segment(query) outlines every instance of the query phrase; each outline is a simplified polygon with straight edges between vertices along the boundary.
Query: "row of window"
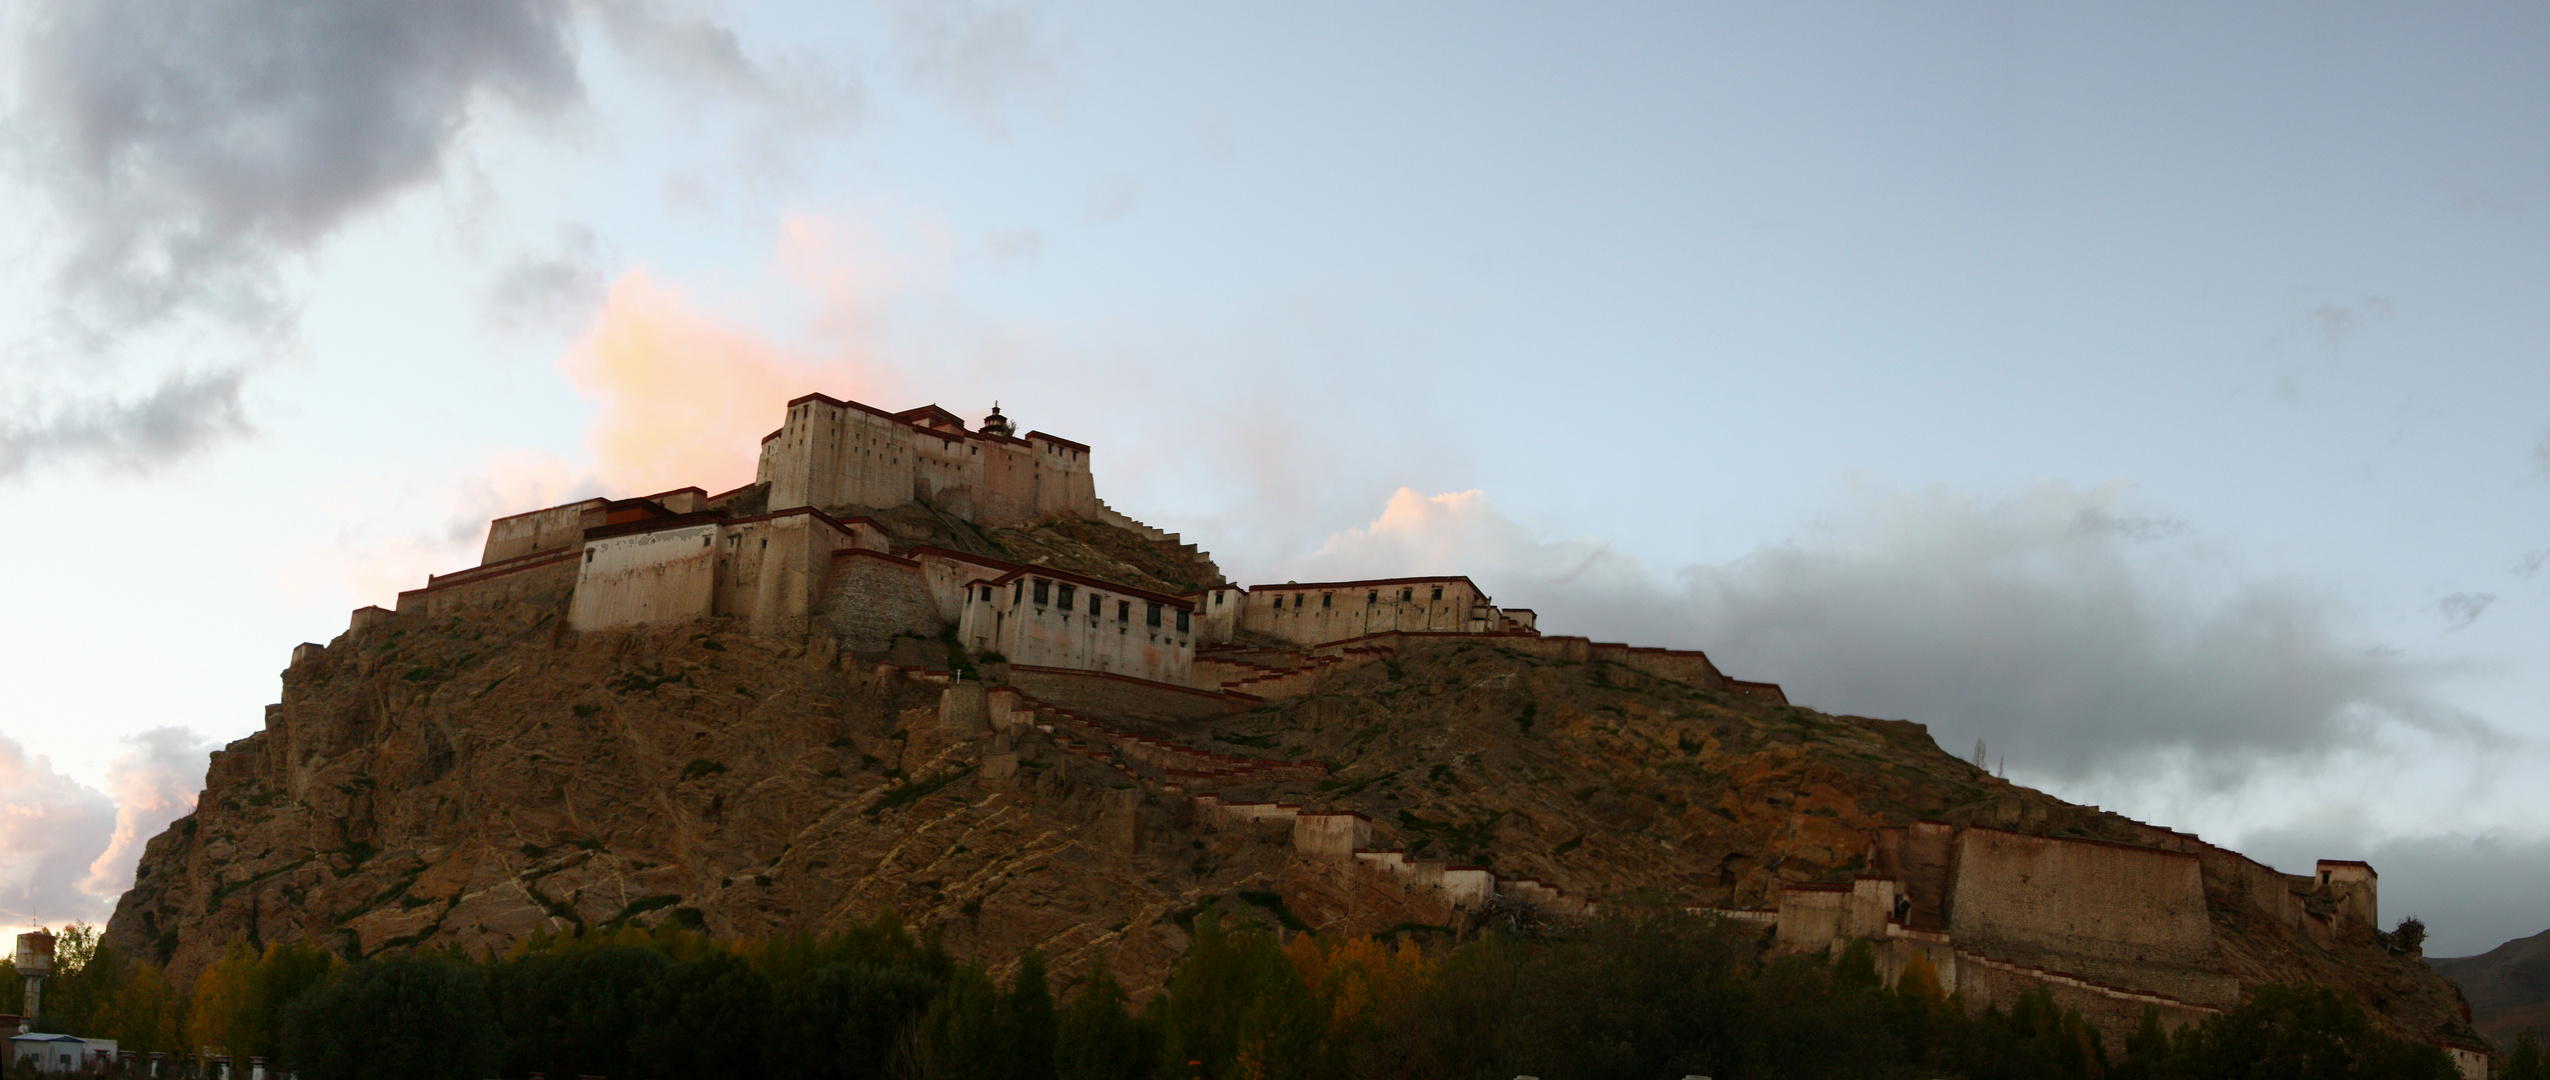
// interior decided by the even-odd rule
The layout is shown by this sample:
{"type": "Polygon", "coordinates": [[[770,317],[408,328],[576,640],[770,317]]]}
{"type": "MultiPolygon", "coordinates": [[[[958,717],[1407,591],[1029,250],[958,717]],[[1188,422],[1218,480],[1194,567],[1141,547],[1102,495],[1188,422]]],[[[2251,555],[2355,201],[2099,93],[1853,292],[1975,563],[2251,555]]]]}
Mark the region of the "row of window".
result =
{"type": "MultiPolygon", "coordinates": [[[[1033,579],[1033,603],[1039,607],[1052,606],[1070,614],[1078,609],[1077,587],[1069,583],[1057,583],[1044,579],[1033,579]]],[[[1155,602],[1145,602],[1145,625],[1156,628],[1163,626],[1163,605],[1155,602]]],[[[1092,590],[1087,597],[1087,614],[1093,618],[1103,617],[1104,596],[1092,590]]],[[[1116,619],[1121,624],[1130,624],[1132,601],[1119,599],[1116,605],[1116,619]]],[[[1191,612],[1181,609],[1176,611],[1175,627],[1178,632],[1189,632],[1191,627],[1191,612]]],[[[1012,604],[1016,605],[1024,599],[1026,582],[1013,582],[1012,604]]],[[[984,586],[981,593],[981,600],[989,601],[993,598],[991,587],[984,586]]]]}
{"type": "MultiPolygon", "coordinates": [[[[1413,602],[1413,587],[1403,587],[1397,599],[1401,602],[1413,602]]],[[[1321,594],[1321,608],[1333,608],[1334,593],[1321,594]]],[[[1293,608],[1298,609],[1304,605],[1305,593],[1296,593],[1291,596],[1293,608]]],[[[1430,599],[1436,601],[1443,600],[1443,586],[1432,586],[1430,599]]],[[[1376,589],[1368,592],[1367,605],[1380,603],[1380,591],[1376,589]]],[[[1278,594],[1273,605],[1280,610],[1284,605],[1284,598],[1278,594]]],[[[1216,603],[1222,598],[1217,593],[1216,603]]]]}

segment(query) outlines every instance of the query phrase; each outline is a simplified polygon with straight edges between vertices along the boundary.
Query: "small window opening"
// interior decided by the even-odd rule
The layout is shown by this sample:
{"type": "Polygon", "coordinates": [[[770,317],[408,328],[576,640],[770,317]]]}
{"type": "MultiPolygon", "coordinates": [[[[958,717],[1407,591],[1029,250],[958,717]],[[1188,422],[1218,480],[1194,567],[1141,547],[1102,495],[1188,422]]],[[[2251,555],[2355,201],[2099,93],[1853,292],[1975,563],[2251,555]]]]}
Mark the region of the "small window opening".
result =
{"type": "Polygon", "coordinates": [[[1024,582],[1013,582],[1013,589],[1012,604],[1014,605],[1020,602],[1023,596],[1024,582]]]}
{"type": "Polygon", "coordinates": [[[982,601],[989,602],[993,600],[993,589],[989,586],[983,586],[980,591],[982,601]]]}
{"type": "Polygon", "coordinates": [[[1323,593],[1322,602],[1322,607],[1324,610],[1332,607],[1333,593],[1323,593]]]}
{"type": "Polygon", "coordinates": [[[1161,606],[1156,603],[1148,603],[1146,607],[1146,625],[1155,628],[1161,626],[1161,606]]]}
{"type": "Polygon", "coordinates": [[[1043,579],[1036,579],[1034,583],[1034,604],[1042,606],[1049,604],[1050,590],[1050,582],[1043,579]]]}
{"type": "Polygon", "coordinates": [[[1182,634],[1190,631],[1190,612],[1182,609],[1177,612],[1176,621],[1176,629],[1182,634]]]}
{"type": "Polygon", "coordinates": [[[1432,592],[1431,599],[1438,601],[1443,598],[1443,590],[1441,585],[1433,587],[1432,592]]]}
{"type": "Polygon", "coordinates": [[[1297,610],[1301,608],[1304,602],[1304,594],[1296,593],[1293,597],[1293,607],[1297,610]]]}
{"type": "Polygon", "coordinates": [[[1217,591],[1214,595],[1214,604],[1219,607],[1224,601],[1226,594],[1217,591]]]}
{"type": "Polygon", "coordinates": [[[1131,605],[1129,601],[1118,601],[1118,622],[1123,623],[1129,623],[1131,605]]]}
{"type": "Polygon", "coordinates": [[[1400,600],[1404,602],[1413,600],[1413,592],[1412,588],[1403,588],[1400,600]]]}
{"type": "Polygon", "coordinates": [[[1091,617],[1095,618],[1101,615],[1102,607],[1102,597],[1097,594],[1091,594],[1088,606],[1088,613],[1091,617]]]}
{"type": "Polygon", "coordinates": [[[1075,586],[1066,583],[1059,586],[1059,593],[1058,606],[1068,613],[1076,607],[1076,597],[1075,586]]]}
{"type": "Polygon", "coordinates": [[[584,553],[585,557],[584,561],[589,564],[593,562],[595,553],[593,549],[588,548],[584,553]]]}
{"type": "Polygon", "coordinates": [[[1372,590],[1368,592],[1367,604],[1378,604],[1378,590],[1372,590]]]}

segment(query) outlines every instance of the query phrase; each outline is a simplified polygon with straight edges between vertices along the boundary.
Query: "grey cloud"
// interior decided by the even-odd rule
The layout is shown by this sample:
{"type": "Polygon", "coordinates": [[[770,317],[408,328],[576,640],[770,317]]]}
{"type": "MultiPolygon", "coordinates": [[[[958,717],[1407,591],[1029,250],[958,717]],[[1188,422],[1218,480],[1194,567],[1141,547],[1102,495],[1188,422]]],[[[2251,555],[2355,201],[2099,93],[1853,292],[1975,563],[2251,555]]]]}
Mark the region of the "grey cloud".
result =
{"type": "Polygon", "coordinates": [[[1006,264],[1032,262],[1039,258],[1043,252],[1044,240],[1040,232],[1030,229],[991,231],[982,237],[985,248],[997,262],[1006,264]]]}
{"type": "Polygon", "coordinates": [[[820,134],[854,120],[864,108],[864,94],[858,83],[810,54],[792,53],[758,59],[747,53],[738,35],[728,26],[671,5],[643,0],[618,0],[596,6],[600,21],[614,46],[638,65],[674,83],[699,89],[757,111],[746,123],[741,139],[746,156],[759,168],[777,168],[808,145],[821,145],[820,134]]]}
{"type": "Polygon", "coordinates": [[[2414,914],[2429,926],[2427,955],[2435,957],[2474,955],[2510,940],[2550,930],[2550,906],[2541,902],[2550,892],[2550,841],[2467,835],[2397,837],[2367,845],[2348,827],[2324,827],[2255,833],[2242,840],[2243,852],[2288,872],[2307,872],[2318,858],[2354,859],[2369,862],[2380,876],[2382,920],[2389,924],[2414,914]]]}
{"type": "Polygon", "coordinates": [[[905,77],[917,86],[939,96],[983,128],[996,133],[1004,131],[1001,116],[1010,103],[1021,99],[1038,100],[1051,94],[1056,78],[1055,48],[1047,32],[1026,4],[977,3],[972,0],[887,0],[905,77]]]}
{"type": "Polygon", "coordinates": [[[1120,174],[1111,174],[1103,180],[1090,196],[1085,211],[1086,219],[1092,223],[1100,223],[1117,219],[1128,215],[1138,207],[1140,199],[1140,187],[1131,177],[1120,174]]]}
{"type": "MultiPolygon", "coordinates": [[[[207,373],[177,372],[168,376],[148,395],[128,402],[98,397],[51,405],[49,415],[33,419],[0,418],[0,480],[12,479],[31,470],[64,462],[83,461],[123,471],[145,471],[201,451],[224,440],[243,436],[252,431],[240,400],[246,369],[233,368],[207,373]]],[[[21,402],[12,412],[29,413],[44,407],[21,402]]]]}
{"type": "Polygon", "coordinates": [[[2437,605],[2440,613],[2445,617],[2448,632],[2464,629],[2476,621],[2497,598],[2493,594],[2455,593],[2443,598],[2437,605]]]}
{"type": "Polygon", "coordinates": [[[2047,486],[1998,503],[1938,492],[1887,498],[1823,537],[1764,549],[1726,566],[1689,568],[1679,576],[1701,638],[1731,669],[1783,683],[1793,696],[1823,708],[1916,718],[1964,738],[1979,734],[2032,770],[2078,778],[2136,767],[2171,749],[2197,750],[2200,784],[2228,788],[2265,758],[2327,756],[2378,724],[2394,722],[2455,738],[2485,738],[2486,728],[2435,701],[2430,689],[2441,672],[2353,637],[2347,615],[2331,597],[2298,582],[2248,579],[2219,564],[2208,569],[2230,583],[2204,590],[2161,568],[2176,559],[2207,562],[2199,551],[2159,550],[2106,515],[2121,493],[2047,486]]]}
{"type": "Polygon", "coordinates": [[[116,825],[116,808],[107,795],[54,771],[48,759],[29,755],[21,744],[0,735],[0,922],[58,924],[71,921],[97,921],[107,910],[102,898],[80,889],[93,861],[108,845],[116,825]]]}
{"type": "Polygon", "coordinates": [[[30,9],[18,47],[19,99],[9,144],[17,165],[48,196],[74,234],[59,279],[66,306],[92,336],[138,327],[198,311],[258,322],[278,309],[274,266],[390,196],[439,176],[450,147],[483,103],[496,99],[535,113],[555,110],[581,99],[566,0],[442,0],[432,3],[353,4],[318,0],[213,0],[173,5],[137,0],[59,0],[30,9]]]}
{"type": "Polygon", "coordinates": [[[2332,598],[2298,582],[2254,579],[2185,537],[2185,525],[2132,510],[2124,489],[2047,485],[1996,501],[1941,490],[1868,495],[1814,531],[1723,564],[1688,567],[1663,580],[1597,538],[1542,542],[1483,503],[1399,502],[1368,533],[1341,534],[1292,577],[1467,572],[1505,602],[1536,608],[1544,631],[1705,650],[1732,676],[1780,682],[1794,700],[1825,710],[1928,722],[1943,747],[1962,747],[1982,736],[2016,768],[2070,780],[2132,773],[2177,754],[2201,763],[2198,788],[2227,791],[2269,760],[2324,759],[2386,723],[2469,744],[2497,738],[2492,729],[2439,703],[2432,690],[2445,672],[2356,638],[2348,615],[2332,598]]]}
{"type": "Polygon", "coordinates": [[[590,316],[607,292],[609,256],[598,236],[590,229],[576,224],[561,230],[557,242],[548,251],[518,256],[500,269],[485,296],[485,317],[489,323],[509,331],[568,328],[590,316]]]}
{"type": "Polygon", "coordinates": [[[2536,483],[2550,483],[2550,431],[2545,431],[2535,443],[2530,455],[2534,468],[2532,478],[2536,483]]]}

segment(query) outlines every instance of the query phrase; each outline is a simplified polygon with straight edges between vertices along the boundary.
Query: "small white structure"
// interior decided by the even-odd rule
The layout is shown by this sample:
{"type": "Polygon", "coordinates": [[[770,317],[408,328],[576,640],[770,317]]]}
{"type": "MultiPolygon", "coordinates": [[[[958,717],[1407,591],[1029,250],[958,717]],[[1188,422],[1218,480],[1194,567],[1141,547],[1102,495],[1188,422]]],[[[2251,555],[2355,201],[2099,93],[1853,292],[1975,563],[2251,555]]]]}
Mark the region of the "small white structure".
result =
{"type": "Polygon", "coordinates": [[[50,1075],[65,1075],[104,1072],[116,1058],[117,1044],[114,1040],[88,1039],[62,1034],[29,1033],[13,1037],[9,1044],[9,1066],[13,1071],[22,1064],[31,1064],[37,1071],[50,1075]]]}

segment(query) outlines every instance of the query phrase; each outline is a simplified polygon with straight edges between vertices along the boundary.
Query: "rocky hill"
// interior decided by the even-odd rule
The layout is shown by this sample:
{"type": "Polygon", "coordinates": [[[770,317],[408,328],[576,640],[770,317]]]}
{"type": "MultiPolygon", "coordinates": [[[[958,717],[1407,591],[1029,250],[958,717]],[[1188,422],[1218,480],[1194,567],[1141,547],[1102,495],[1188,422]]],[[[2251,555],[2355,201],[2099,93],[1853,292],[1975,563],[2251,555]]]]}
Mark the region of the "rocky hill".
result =
{"type": "Polygon", "coordinates": [[[2435,971],[2457,983],[2467,996],[2474,1013],[2477,1027],[2502,1047],[2510,1047],[2520,1034],[2529,1029],[2539,1036],[2550,1035],[2550,930],[2533,936],[2509,941],[2483,954],[2468,957],[2431,959],[2427,962],[2435,971]]]}
{"type": "MultiPolygon", "coordinates": [[[[322,939],[355,956],[429,945],[498,950],[536,931],[672,920],[730,936],[843,927],[891,907],[967,955],[1006,956],[1036,944],[1068,974],[1101,948],[1130,986],[1154,987],[1184,946],[1187,921],[1207,904],[1292,927],[1446,940],[1494,917],[1546,919],[1600,902],[1759,910],[1793,882],[1847,882],[1866,867],[1872,830],[1926,820],[2147,846],[2155,829],[2001,781],[1941,751],[1918,724],[1836,716],[1484,635],[1410,636],[1365,648],[1299,695],[1273,700],[1059,681],[936,641],[906,638],[887,654],[846,655],[821,621],[790,637],[755,636],[734,620],[586,634],[564,629],[565,597],[527,596],[432,619],[400,614],[298,655],[262,731],[217,753],[197,810],[151,842],[106,937],[189,978],[232,940],[322,939]],[[1252,827],[1244,803],[1302,822],[1295,807],[1369,819],[1368,847],[1543,883],[1541,911],[1466,905],[1359,870],[1359,856],[1312,858],[1295,827],[1252,827]],[[985,713],[981,686],[1016,686],[985,713]]],[[[2322,944],[2260,919],[2208,881],[2216,969],[2244,984],[2309,980],[2349,989],[2394,1031],[2426,1039],[2470,1035],[2453,987],[2363,932],[2322,944]]],[[[1183,588],[1220,578],[1207,559],[1104,525],[1079,521],[991,533],[908,514],[898,532],[1183,588]]],[[[1216,654],[1224,666],[1281,681],[1299,654],[1237,647],[1216,654]]]]}

